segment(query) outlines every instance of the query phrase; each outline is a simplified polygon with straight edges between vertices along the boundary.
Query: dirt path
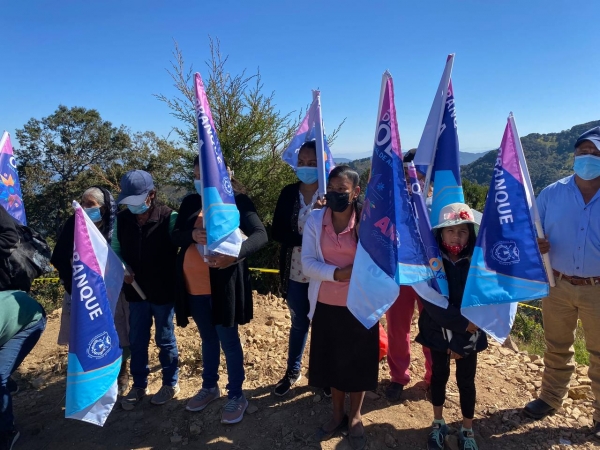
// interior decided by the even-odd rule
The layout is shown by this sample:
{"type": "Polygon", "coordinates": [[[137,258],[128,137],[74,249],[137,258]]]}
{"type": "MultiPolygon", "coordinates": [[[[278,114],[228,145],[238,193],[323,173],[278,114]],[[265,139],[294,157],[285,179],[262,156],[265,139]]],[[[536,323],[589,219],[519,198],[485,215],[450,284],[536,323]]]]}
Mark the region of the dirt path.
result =
{"type": "MultiPolygon", "coordinates": [[[[185,403],[200,387],[199,337],[193,323],[185,329],[177,329],[181,371],[180,378],[181,392],[176,400],[160,407],[151,405],[147,399],[133,411],[125,412],[117,404],[103,428],[64,418],[66,348],[56,346],[59,323],[59,310],[50,315],[46,332],[32,353],[24,362],[17,375],[21,389],[14,399],[17,424],[23,434],[15,448],[31,450],[52,449],[180,449],[186,447],[197,449],[349,449],[347,441],[342,435],[320,445],[309,442],[309,437],[328,417],[332,403],[306,384],[305,377],[284,400],[271,395],[271,388],[285,370],[289,316],[283,301],[274,297],[256,296],[254,322],[241,328],[246,364],[245,392],[250,402],[249,412],[240,424],[229,426],[220,425],[220,409],[226,400],[216,401],[201,413],[185,412],[185,403]]],[[[540,384],[542,363],[533,357],[493,345],[489,350],[481,354],[477,378],[478,397],[475,426],[481,449],[526,449],[593,448],[600,443],[591,438],[591,405],[585,368],[580,368],[574,383],[580,385],[572,396],[579,396],[555,416],[540,422],[524,419],[519,409],[532,398],[540,384]]],[[[413,344],[413,380],[404,392],[403,402],[391,405],[382,394],[390,376],[385,361],[380,364],[381,385],[377,392],[368,393],[364,409],[364,422],[371,449],[424,449],[432,412],[422,384],[423,368],[422,354],[417,345],[413,344]]],[[[450,382],[445,415],[447,421],[456,427],[460,416],[456,383],[450,382]]],[[[160,387],[160,371],[156,349],[152,346],[150,388],[153,393],[160,387]]],[[[456,449],[456,437],[451,436],[447,448],[456,449]]],[[[221,389],[226,385],[226,372],[222,368],[221,389]]]]}

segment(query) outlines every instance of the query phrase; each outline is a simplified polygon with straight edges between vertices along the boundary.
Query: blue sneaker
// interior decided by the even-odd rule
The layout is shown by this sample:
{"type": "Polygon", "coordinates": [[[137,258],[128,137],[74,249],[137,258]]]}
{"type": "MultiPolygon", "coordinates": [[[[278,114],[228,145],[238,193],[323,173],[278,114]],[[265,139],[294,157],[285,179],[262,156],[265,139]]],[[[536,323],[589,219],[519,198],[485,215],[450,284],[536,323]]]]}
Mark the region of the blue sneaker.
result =
{"type": "Polygon", "coordinates": [[[427,444],[427,450],[444,450],[445,441],[449,431],[447,426],[445,423],[441,424],[439,423],[433,422],[432,426],[432,430],[429,434],[427,444]]]}
{"type": "Polygon", "coordinates": [[[478,450],[478,446],[476,442],[474,436],[474,432],[471,430],[467,430],[462,427],[458,436],[459,450],[478,450]]]}

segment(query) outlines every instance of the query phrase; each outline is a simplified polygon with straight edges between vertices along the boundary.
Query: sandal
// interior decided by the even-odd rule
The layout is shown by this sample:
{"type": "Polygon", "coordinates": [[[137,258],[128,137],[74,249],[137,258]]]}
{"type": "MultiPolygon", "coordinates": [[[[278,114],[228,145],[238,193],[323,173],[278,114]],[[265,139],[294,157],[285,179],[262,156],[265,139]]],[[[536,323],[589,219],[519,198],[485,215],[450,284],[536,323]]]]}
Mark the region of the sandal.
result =
{"type": "Polygon", "coordinates": [[[360,435],[353,435],[349,433],[348,436],[350,447],[354,450],[362,450],[366,448],[367,440],[364,430],[364,426],[363,429],[363,433],[360,435]]]}
{"type": "Polygon", "coordinates": [[[344,428],[348,426],[349,418],[345,414],[342,420],[339,425],[338,425],[332,430],[328,432],[322,427],[324,426],[319,427],[315,433],[312,437],[312,441],[320,442],[325,441],[333,437],[333,436],[344,428]]]}

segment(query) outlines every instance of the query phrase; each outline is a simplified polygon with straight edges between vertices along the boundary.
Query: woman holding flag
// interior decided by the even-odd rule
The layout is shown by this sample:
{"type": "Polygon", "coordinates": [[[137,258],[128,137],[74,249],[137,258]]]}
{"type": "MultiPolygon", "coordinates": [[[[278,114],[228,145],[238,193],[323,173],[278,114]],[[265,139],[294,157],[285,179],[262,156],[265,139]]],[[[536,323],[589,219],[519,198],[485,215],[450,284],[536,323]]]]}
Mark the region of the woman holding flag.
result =
{"type": "Polygon", "coordinates": [[[238,257],[221,255],[202,256],[201,250],[208,242],[202,214],[201,179],[198,155],[194,161],[194,172],[196,193],[186,197],[180,206],[179,215],[172,234],[173,243],[181,249],[176,263],[178,292],[176,300],[177,325],[184,327],[189,323],[188,317],[192,316],[199,330],[202,343],[202,386],[198,393],[187,402],[186,410],[191,411],[201,411],[220,396],[218,371],[220,363],[220,351],[222,347],[226,359],[228,378],[228,401],[223,409],[221,422],[227,424],[240,423],[248,404],[242,389],[245,376],[243,364],[243,352],[238,332],[238,326],[248,323],[253,318],[253,305],[249,271],[246,258],[268,243],[266,231],[258,216],[251,200],[244,192],[243,186],[235,180],[231,179],[236,206],[240,214],[240,228],[246,237],[242,244],[238,257]]]}
{"type": "Polygon", "coordinates": [[[301,379],[301,363],[310,325],[308,314],[310,307],[308,295],[309,279],[303,274],[301,258],[302,238],[303,231],[307,218],[313,210],[322,207],[323,203],[318,197],[318,175],[316,149],[316,142],[312,140],[302,144],[298,152],[296,172],[299,181],[286,186],[281,192],[274,212],[272,230],[272,238],[281,244],[279,268],[283,295],[287,302],[291,317],[291,326],[289,339],[287,369],[283,378],[276,385],[273,393],[277,396],[283,396],[287,394],[292,386],[301,379]]]}
{"type": "MultiPolygon", "coordinates": [[[[69,345],[71,312],[72,264],[75,224],[75,215],[72,215],[64,224],[51,257],[51,262],[57,270],[65,291],[62,307],[61,321],[58,338],[58,345],[69,345]]],[[[117,205],[111,193],[105,188],[98,186],[92,186],[84,191],[81,198],[81,205],[88,216],[99,229],[109,245],[111,245],[115,224],[117,211],[117,205]]],[[[118,389],[119,395],[125,395],[129,384],[129,376],[127,370],[127,361],[129,357],[129,306],[121,292],[115,311],[115,325],[119,338],[119,344],[123,351],[122,365],[118,378],[118,389]]]]}
{"type": "Polygon", "coordinates": [[[379,342],[379,326],[365,328],[347,308],[348,289],[358,242],[358,227],[361,209],[358,199],[360,192],[359,175],[348,166],[338,166],[330,172],[327,188],[326,207],[312,212],[305,223],[302,245],[302,272],[310,279],[308,293],[310,304],[309,316],[312,320],[310,355],[309,385],[320,388],[331,387],[333,406],[333,417],[318,429],[314,437],[318,442],[328,439],[348,425],[350,445],[355,449],[363,449],[366,445],[366,438],[362,422],[361,411],[365,391],[376,389],[378,380],[379,342]],[[350,394],[350,414],[344,415],[345,393],[350,394]]]}
{"type": "Polygon", "coordinates": [[[438,225],[433,227],[442,256],[449,287],[449,306],[445,309],[426,301],[422,301],[424,308],[419,317],[419,334],[415,340],[431,350],[432,364],[432,372],[430,388],[434,414],[434,419],[428,441],[428,450],[443,449],[448,429],[443,417],[443,407],[446,397],[446,387],[450,374],[450,359],[456,359],[456,379],[459,391],[463,424],[459,434],[459,449],[464,450],[477,450],[477,446],[472,428],[476,397],[475,379],[477,363],[477,353],[487,348],[487,338],[485,333],[461,314],[461,304],[476,240],[475,221],[471,208],[463,203],[454,203],[441,208],[438,225]]]}

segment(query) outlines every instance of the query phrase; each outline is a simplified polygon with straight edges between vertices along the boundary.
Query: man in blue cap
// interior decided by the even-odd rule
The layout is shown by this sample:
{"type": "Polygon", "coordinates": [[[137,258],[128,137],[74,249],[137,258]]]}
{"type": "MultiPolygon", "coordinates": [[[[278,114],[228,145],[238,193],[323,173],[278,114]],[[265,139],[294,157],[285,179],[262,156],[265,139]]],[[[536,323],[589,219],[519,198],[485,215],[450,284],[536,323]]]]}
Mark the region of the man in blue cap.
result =
{"type": "Polygon", "coordinates": [[[589,376],[594,397],[594,435],[600,439],[600,190],[600,127],[596,127],[581,135],[575,144],[574,165],[574,174],[549,185],[538,196],[537,202],[546,239],[538,239],[540,251],[549,255],[557,286],[551,288],[549,297],[543,299],[543,315],[546,349],[544,356],[545,367],[539,398],[527,404],[524,411],[530,417],[540,419],[560,408],[568,392],[570,380],[574,370],[573,353],[574,336],[578,320],[582,322],[585,331],[586,347],[590,354],[589,376]]]}
{"type": "Polygon", "coordinates": [[[178,215],[168,207],[157,203],[155,188],[150,174],[141,170],[133,170],[125,174],[121,180],[121,192],[116,202],[128,207],[118,213],[111,245],[126,266],[127,270],[123,291],[130,307],[130,347],[131,355],[130,370],[133,380],[133,388],[121,402],[123,409],[131,411],[148,393],[148,350],[153,319],[155,326],[155,342],[159,349],[159,358],[162,369],[162,388],[151,398],[151,403],[161,405],[175,397],[180,391],[178,383],[178,352],[174,329],[174,298],[176,274],[175,272],[177,249],[171,241],[170,235],[178,215]],[[135,281],[139,290],[131,286],[135,281]]]}

